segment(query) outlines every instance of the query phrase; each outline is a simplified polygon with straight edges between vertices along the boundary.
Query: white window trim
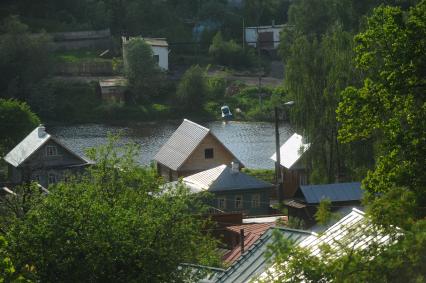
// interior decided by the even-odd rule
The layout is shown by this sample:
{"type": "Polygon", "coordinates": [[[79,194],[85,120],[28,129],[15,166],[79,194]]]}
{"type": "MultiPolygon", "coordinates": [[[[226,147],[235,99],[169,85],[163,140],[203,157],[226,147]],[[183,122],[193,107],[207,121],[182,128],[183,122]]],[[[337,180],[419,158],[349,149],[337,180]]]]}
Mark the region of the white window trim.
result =
{"type": "Polygon", "coordinates": [[[259,208],[260,206],[260,198],[261,200],[260,194],[253,194],[251,200],[252,208],[259,208]]]}

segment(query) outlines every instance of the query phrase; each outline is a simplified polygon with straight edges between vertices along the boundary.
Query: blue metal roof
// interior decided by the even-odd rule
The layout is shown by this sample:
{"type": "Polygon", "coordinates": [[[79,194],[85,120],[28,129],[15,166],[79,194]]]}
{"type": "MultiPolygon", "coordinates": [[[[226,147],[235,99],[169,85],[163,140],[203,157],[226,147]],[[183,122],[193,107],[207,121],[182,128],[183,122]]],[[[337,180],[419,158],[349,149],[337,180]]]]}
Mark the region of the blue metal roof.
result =
{"type": "Polygon", "coordinates": [[[311,185],[303,185],[299,187],[305,199],[306,203],[310,204],[314,204],[319,203],[324,199],[328,199],[333,202],[356,201],[362,200],[363,192],[361,188],[361,183],[357,182],[350,183],[337,183],[333,184],[311,185]]]}

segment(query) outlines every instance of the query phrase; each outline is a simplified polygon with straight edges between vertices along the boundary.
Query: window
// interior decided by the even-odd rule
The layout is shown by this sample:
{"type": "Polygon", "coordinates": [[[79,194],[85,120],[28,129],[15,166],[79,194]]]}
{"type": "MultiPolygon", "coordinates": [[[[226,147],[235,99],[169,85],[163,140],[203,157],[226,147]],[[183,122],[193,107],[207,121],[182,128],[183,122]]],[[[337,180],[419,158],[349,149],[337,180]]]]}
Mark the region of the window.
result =
{"type": "Polygon", "coordinates": [[[47,146],[46,149],[46,155],[49,156],[55,156],[59,155],[57,153],[57,147],[55,146],[47,146]]]}
{"type": "Polygon", "coordinates": [[[214,157],[214,153],[213,148],[208,148],[206,149],[205,150],[205,159],[213,159],[214,157]]]}
{"type": "Polygon", "coordinates": [[[225,197],[219,197],[218,200],[218,208],[221,209],[225,209],[226,207],[226,201],[225,197]]]}
{"type": "Polygon", "coordinates": [[[241,195],[237,195],[236,197],[235,195],[235,208],[237,209],[241,209],[243,207],[242,202],[242,197],[241,195]]]}
{"type": "Polygon", "coordinates": [[[159,61],[159,55],[153,55],[154,60],[158,65],[159,61]]]}
{"type": "Polygon", "coordinates": [[[252,203],[252,207],[254,208],[258,208],[260,205],[260,194],[253,194],[252,197],[251,201],[252,203]]]}
{"type": "Polygon", "coordinates": [[[48,176],[48,184],[53,184],[57,182],[57,175],[53,173],[49,173],[48,176]]]}

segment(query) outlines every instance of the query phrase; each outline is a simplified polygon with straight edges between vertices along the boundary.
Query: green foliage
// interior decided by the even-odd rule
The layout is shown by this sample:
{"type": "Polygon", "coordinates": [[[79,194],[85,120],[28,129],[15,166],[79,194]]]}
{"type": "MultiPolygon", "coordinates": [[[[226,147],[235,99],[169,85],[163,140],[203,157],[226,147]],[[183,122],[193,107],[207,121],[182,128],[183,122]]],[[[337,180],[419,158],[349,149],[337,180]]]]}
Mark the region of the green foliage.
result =
{"type": "Polygon", "coordinates": [[[59,121],[68,123],[79,122],[92,121],[96,118],[94,110],[101,102],[100,95],[96,91],[96,83],[90,83],[55,80],[44,80],[33,90],[28,100],[29,103],[36,113],[45,120],[54,121],[59,121]]]}
{"type": "Polygon", "coordinates": [[[275,172],[274,170],[264,169],[255,169],[243,168],[242,171],[243,172],[254,177],[269,183],[274,184],[275,182],[276,177],[275,172]]]}
{"type": "Polygon", "coordinates": [[[12,99],[0,99],[0,132],[3,133],[0,143],[0,156],[6,153],[10,150],[17,144],[37,126],[40,124],[40,120],[36,114],[32,112],[29,106],[24,102],[20,102],[16,100],[12,99]]]}
{"type": "Polygon", "coordinates": [[[88,156],[97,163],[88,170],[86,175],[49,188],[50,192],[44,199],[30,209],[23,219],[15,222],[8,234],[10,241],[10,250],[13,255],[18,268],[27,263],[34,265],[41,282],[157,282],[183,281],[184,273],[177,267],[182,263],[190,263],[208,265],[219,263],[215,254],[215,242],[201,230],[208,228],[206,221],[198,216],[204,211],[200,201],[184,187],[179,187],[175,190],[163,191],[161,180],[152,169],[140,167],[134,158],[138,151],[137,147],[131,145],[125,146],[114,138],[106,145],[89,151],[88,156]]]}
{"type": "Polygon", "coordinates": [[[0,283],[26,283],[35,282],[31,279],[34,279],[34,274],[31,270],[27,270],[21,274],[16,270],[10,257],[6,249],[7,249],[8,244],[6,240],[3,236],[0,236],[0,283]]]}
{"type": "Polygon", "coordinates": [[[224,40],[220,31],[214,36],[211,44],[209,48],[209,54],[213,59],[215,63],[227,66],[230,66],[238,68],[245,67],[249,67],[253,65],[254,60],[254,56],[253,52],[249,48],[247,52],[245,52],[242,47],[233,40],[227,41],[224,40]]]}
{"type": "Polygon", "coordinates": [[[18,17],[14,16],[10,16],[5,19],[1,28],[2,34],[0,38],[0,71],[2,75],[0,78],[0,97],[11,98],[17,98],[23,100],[27,99],[33,87],[41,80],[49,75],[50,69],[50,61],[49,57],[50,51],[50,39],[44,33],[36,36],[30,36],[27,25],[21,23],[18,17]]]}
{"type": "MultiPolygon", "coordinates": [[[[391,191],[396,187],[401,187],[414,193],[418,207],[426,207],[426,175],[424,171],[424,156],[426,156],[426,118],[425,81],[424,70],[426,59],[424,51],[426,44],[426,1],[420,1],[418,5],[412,8],[406,13],[397,7],[382,6],[374,10],[374,14],[368,19],[368,29],[357,36],[356,57],[357,67],[365,73],[366,79],[361,87],[348,87],[342,94],[343,99],[337,111],[341,127],[339,131],[339,137],[342,142],[348,142],[370,138],[377,140],[378,145],[378,158],[374,170],[369,173],[363,184],[374,200],[378,193],[382,194],[389,191],[393,195],[391,191]]],[[[416,211],[417,218],[426,216],[424,209],[420,209],[416,211]]],[[[392,208],[388,207],[385,211],[392,212],[392,208]]]]}
{"type": "Polygon", "coordinates": [[[178,86],[176,95],[179,103],[178,107],[184,110],[188,110],[194,112],[199,112],[201,107],[206,99],[208,92],[206,81],[205,72],[200,66],[196,65],[189,68],[184,74],[181,79],[178,86]]]}
{"type": "Polygon", "coordinates": [[[154,59],[151,47],[140,38],[136,38],[130,40],[124,47],[125,61],[124,63],[126,76],[129,82],[130,88],[132,94],[131,99],[134,102],[141,102],[143,98],[156,97],[159,93],[159,88],[163,80],[162,73],[154,59]]]}

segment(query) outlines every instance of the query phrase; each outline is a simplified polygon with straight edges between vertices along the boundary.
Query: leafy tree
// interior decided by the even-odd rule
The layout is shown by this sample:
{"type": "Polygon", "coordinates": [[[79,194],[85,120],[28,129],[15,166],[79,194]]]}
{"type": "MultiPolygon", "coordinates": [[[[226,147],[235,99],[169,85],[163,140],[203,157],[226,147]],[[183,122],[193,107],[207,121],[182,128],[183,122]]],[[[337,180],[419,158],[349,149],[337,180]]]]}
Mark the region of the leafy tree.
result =
{"type": "Polygon", "coordinates": [[[125,67],[126,76],[128,78],[133,100],[135,102],[147,97],[154,96],[157,94],[160,83],[162,79],[161,72],[153,56],[152,48],[140,38],[136,38],[130,40],[125,46],[125,67]]]}
{"type": "Polygon", "coordinates": [[[85,175],[50,188],[50,193],[30,210],[22,219],[16,222],[7,235],[10,242],[10,252],[14,255],[15,263],[18,268],[26,264],[34,265],[42,282],[183,282],[185,276],[179,267],[180,263],[217,264],[214,241],[201,230],[209,228],[200,216],[202,208],[198,199],[189,193],[186,188],[180,187],[175,190],[165,191],[160,188],[162,183],[153,170],[140,167],[134,159],[138,149],[134,146],[122,146],[114,140],[98,149],[91,150],[87,155],[97,163],[85,175]]]}
{"type": "Polygon", "coordinates": [[[185,72],[180,81],[177,90],[176,94],[179,102],[179,106],[183,109],[195,112],[200,111],[203,104],[207,95],[207,85],[205,76],[205,72],[200,66],[196,65],[191,67],[185,72]]]}
{"type": "MultiPolygon", "coordinates": [[[[342,94],[343,98],[337,111],[341,127],[339,131],[339,137],[342,142],[348,142],[370,138],[375,138],[378,142],[378,156],[375,169],[369,173],[363,184],[370,193],[370,197],[374,199],[380,194],[389,192],[399,187],[410,191],[415,194],[416,204],[420,207],[426,207],[426,175],[424,171],[424,156],[426,156],[426,131],[425,68],[426,56],[424,52],[426,45],[426,1],[422,1],[406,13],[397,7],[383,6],[375,9],[374,13],[368,20],[368,29],[357,36],[356,59],[358,68],[366,74],[362,87],[348,87],[342,94]]],[[[417,209],[417,217],[424,217],[426,213],[425,209],[417,209]]]]}
{"type": "Polygon", "coordinates": [[[0,152],[2,155],[13,148],[17,144],[37,126],[40,124],[40,120],[37,115],[33,113],[28,105],[24,102],[20,102],[16,100],[12,99],[0,99],[0,132],[4,133],[2,137],[0,143],[0,152]]]}
{"type": "Polygon", "coordinates": [[[34,273],[32,271],[27,269],[24,273],[20,274],[15,268],[13,263],[9,255],[6,250],[8,244],[4,237],[0,235],[0,281],[1,283],[5,282],[18,283],[18,282],[23,283],[28,283],[33,282],[34,277],[34,273]]]}
{"type": "Polygon", "coordinates": [[[17,98],[23,100],[27,99],[33,87],[42,79],[49,75],[50,69],[50,40],[48,36],[42,33],[36,36],[29,35],[28,26],[20,22],[19,18],[15,16],[10,16],[4,20],[3,26],[1,27],[2,35],[0,38],[0,71],[2,75],[0,79],[0,97],[9,98],[17,98]]]}
{"type": "Polygon", "coordinates": [[[254,57],[250,50],[245,52],[242,47],[232,40],[228,41],[224,40],[220,31],[214,36],[211,44],[209,48],[209,54],[217,64],[235,67],[250,67],[253,63],[254,57]]]}

